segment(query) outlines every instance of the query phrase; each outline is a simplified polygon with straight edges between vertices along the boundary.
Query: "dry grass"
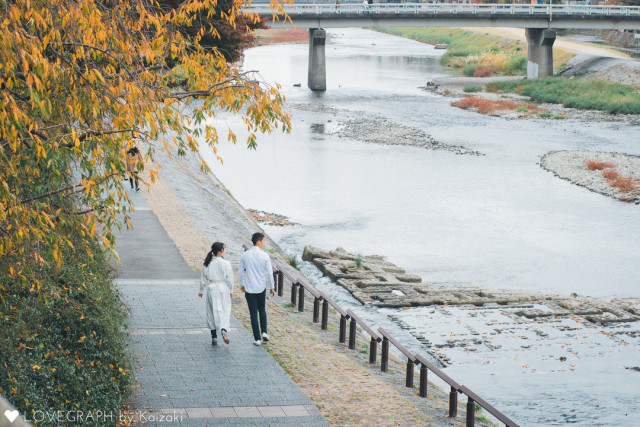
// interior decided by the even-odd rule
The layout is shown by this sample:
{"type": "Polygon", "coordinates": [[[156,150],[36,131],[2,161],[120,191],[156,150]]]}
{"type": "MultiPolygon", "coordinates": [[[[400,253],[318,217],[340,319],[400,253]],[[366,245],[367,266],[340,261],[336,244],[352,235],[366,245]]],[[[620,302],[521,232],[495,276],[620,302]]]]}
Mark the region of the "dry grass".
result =
{"type": "Polygon", "coordinates": [[[259,45],[263,45],[283,43],[308,43],[308,30],[304,29],[267,29],[265,30],[256,30],[255,33],[257,37],[257,41],[259,45]]]}
{"type": "Polygon", "coordinates": [[[476,77],[488,77],[492,76],[496,74],[494,70],[490,68],[483,67],[479,67],[473,72],[473,76],[476,77]]]}
{"type": "Polygon", "coordinates": [[[459,108],[477,111],[477,112],[486,114],[493,113],[497,111],[515,110],[521,107],[525,107],[528,111],[539,112],[543,112],[547,110],[539,109],[535,104],[525,103],[518,103],[506,100],[490,100],[478,97],[466,97],[459,101],[452,102],[451,105],[459,108]]]}
{"type": "Polygon", "coordinates": [[[605,179],[609,181],[618,179],[619,177],[619,175],[617,171],[613,170],[605,170],[607,171],[603,171],[602,174],[605,179]]]}
{"type": "Polygon", "coordinates": [[[638,180],[631,177],[620,177],[613,180],[609,180],[610,185],[616,188],[623,192],[628,193],[635,191],[638,187],[638,180]]]}
{"type": "Polygon", "coordinates": [[[586,166],[587,170],[598,170],[615,168],[617,166],[614,164],[609,162],[605,162],[599,161],[591,160],[586,162],[586,166]]]}
{"type": "Polygon", "coordinates": [[[621,192],[628,193],[634,192],[638,189],[640,181],[639,179],[635,179],[631,177],[622,177],[614,168],[617,166],[611,162],[593,161],[586,162],[586,169],[594,171],[597,170],[603,170],[602,175],[612,187],[619,189],[621,192]]]}

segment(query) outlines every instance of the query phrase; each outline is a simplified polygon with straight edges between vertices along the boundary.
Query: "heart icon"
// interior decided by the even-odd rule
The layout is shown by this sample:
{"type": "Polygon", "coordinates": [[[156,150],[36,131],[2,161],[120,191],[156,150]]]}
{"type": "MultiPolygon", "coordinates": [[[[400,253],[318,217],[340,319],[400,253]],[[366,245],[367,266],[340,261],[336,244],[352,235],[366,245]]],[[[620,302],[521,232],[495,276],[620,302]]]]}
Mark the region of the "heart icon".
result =
{"type": "Polygon", "coordinates": [[[12,423],[18,417],[19,413],[19,411],[17,410],[6,410],[4,413],[5,417],[12,423]]]}

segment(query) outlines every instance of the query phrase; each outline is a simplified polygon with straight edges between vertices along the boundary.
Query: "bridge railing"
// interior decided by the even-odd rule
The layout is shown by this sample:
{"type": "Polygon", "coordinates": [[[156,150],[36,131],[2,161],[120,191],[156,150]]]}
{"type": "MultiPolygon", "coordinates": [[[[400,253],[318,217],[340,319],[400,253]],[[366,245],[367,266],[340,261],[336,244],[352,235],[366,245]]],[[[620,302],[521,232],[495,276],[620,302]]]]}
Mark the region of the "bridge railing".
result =
{"type": "MultiPolygon", "coordinates": [[[[303,276],[297,273],[290,273],[281,261],[272,258],[273,275],[278,295],[283,297],[285,277],[289,283],[291,290],[291,307],[297,307],[298,312],[304,312],[304,301],[307,294],[314,298],[313,323],[318,323],[320,302],[322,305],[322,315],[321,330],[328,330],[329,305],[340,315],[339,324],[339,343],[346,343],[346,323],[350,320],[348,349],[356,349],[357,324],[370,336],[369,354],[370,353],[369,363],[376,364],[377,342],[382,342],[380,369],[385,373],[389,368],[389,348],[391,344],[407,358],[405,382],[406,387],[413,388],[415,367],[420,364],[420,376],[419,397],[427,397],[427,372],[431,371],[447,383],[451,388],[449,403],[449,417],[456,418],[458,406],[457,394],[461,393],[467,395],[466,427],[471,427],[475,425],[475,404],[479,405],[508,427],[517,427],[518,425],[487,402],[464,386],[460,385],[421,355],[412,353],[384,329],[380,327],[375,331],[351,310],[345,310],[328,296],[316,288],[303,276]]],[[[246,245],[242,245],[245,251],[249,249],[246,245]]]]}
{"type": "MultiPolygon", "coordinates": [[[[337,5],[332,3],[324,4],[297,4],[284,7],[285,12],[291,16],[302,15],[325,14],[380,14],[389,15],[402,13],[452,15],[462,14],[485,15],[524,15],[582,16],[587,15],[612,16],[640,16],[640,6],[627,6],[573,5],[566,4],[552,5],[498,4],[449,4],[427,3],[396,3],[367,5],[350,3],[337,5]]],[[[253,4],[247,11],[260,14],[271,15],[274,11],[266,4],[253,4]]]]}

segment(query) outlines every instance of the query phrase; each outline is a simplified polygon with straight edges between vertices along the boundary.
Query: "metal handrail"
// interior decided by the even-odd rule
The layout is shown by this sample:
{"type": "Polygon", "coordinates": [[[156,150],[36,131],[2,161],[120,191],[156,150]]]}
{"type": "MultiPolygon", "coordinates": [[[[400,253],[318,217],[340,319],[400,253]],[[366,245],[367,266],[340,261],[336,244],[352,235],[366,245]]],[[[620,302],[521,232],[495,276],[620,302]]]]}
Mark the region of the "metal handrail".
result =
{"type": "Polygon", "coordinates": [[[415,358],[425,367],[434,373],[452,387],[459,391],[461,386],[455,381],[441,370],[434,365],[421,355],[419,354],[415,354],[415,358]]]}
{"type": "Polygon", "coordinates": [[[415,355],[412,353],[396,340],[385,330],[381,327],[379,327],[378,330],[383,337],[383,340],[387,339],[410,360],[414,362],[415,364],[416,359],[415,355]]]}
{"type": "MultiPolygon", "coordinates": [[[[464,394],[468,396],[467,411],[468,415],[471,406],[471,411],[475,411],[475,406],[473,403],[477,403],[486,410],[499,420],[509,427],[518,427],[518,425],[487,402],[465,386],[464,385],[460,387],[459,391],[464,394]]],[[[469,425],[469,420],[467,420],[467,425],[469,425]]]]}
{"type": "Polygon", "coordinates": [[[374,339],[378,342],[382,341],[382,338],[375,333],[369,326],[354,313],[349,309],[348,309],[346,313],[368,333],[370,337],[374,339]]]}
{"type": "MultiPolygon", "coordinates": [[[[297,4],[284,6],[284,11],[288,16],[328,13],[342,15],[351,13],[364,14],[385,14],[412,13],[417,14],[422,13],[448,15],[464,13],[470,13],[476,15],[511,15],[515,14],[569,16],[640,16],[640,6],[568,5],[561,4],[553,5],[499,4],[453,4],[431,3],[414,3],[378,4],[368,5],[366,9],[359,3],[341,3],[338,9],[334,3],[324,4],[297,4]]],[[[268,4],[254,4],[244,10],[247,12],[272,15],[274,12],[268,4]]]]}
{"type": "MultiPolygon", "coordinates": [[[[340,336],[339,341],[343,344],[346,340],[346,320],[351,319],[349,349],[355,349],[356,324],[360,325],[371,337],[370,350],[370,363],[376,363],[377,342],[382,342],[381,370],[385,372],[388,370],[388,364],[389,344],[393,344],[399,351],[407,357],[406,382],[406,387],[413,387],[413,379],[416,364],[420,365],[420,397],[427,397],[427,375],[429,370],[447,383],[451,388],[449,404],[449,416],[453,418],[457,417],[457,394],[461,393],[467,396],[466,426],[471,427],[475,425],[475,402],[508,427],[518,427],[518,425],[505,415],[465,386],[459,384],[420,354],[413,354],[400,343],[381,326],[377,330],[382,338],[350,309],[346,311],[325,294],[303,279],[293,277],[281,266],[279,260],[272,264],[274,276],[281,275],[288,278],[292,286],[292,302],[294,302],[295,288],[300,286],[300,298],[298,306],[298,311],[303,311],[304,295],[303,289],[308,290],[314,297],[314,323],[318,322],[319,302],[323,302],[322,315],[322,329],[327,331],[328,313],[329,304],[340,314],[340,336]]],[[[245,251],[249,249],[246,245],[242,245],[245,251]]]]}
{"type": "Polygon", "coordinates": [[[321,292],[321,294],[322,298],[326,301],[342,316],[348,319],[350,317],[348,313],[343,309],[328,296],[325,294],[321,292]]]}
{"type": "Polygon", "coordinates": [[[420,363],[420,378],[419,395],[422,397],[427,397],[428,377],[428,370],[430,370],[443,380],[450,386],[449,405],[449,417],[453,418],[457,417],[458,393],[460,389],[460,385],[455,381],[421,355],[415,354],[416,358],[420,363]]]}

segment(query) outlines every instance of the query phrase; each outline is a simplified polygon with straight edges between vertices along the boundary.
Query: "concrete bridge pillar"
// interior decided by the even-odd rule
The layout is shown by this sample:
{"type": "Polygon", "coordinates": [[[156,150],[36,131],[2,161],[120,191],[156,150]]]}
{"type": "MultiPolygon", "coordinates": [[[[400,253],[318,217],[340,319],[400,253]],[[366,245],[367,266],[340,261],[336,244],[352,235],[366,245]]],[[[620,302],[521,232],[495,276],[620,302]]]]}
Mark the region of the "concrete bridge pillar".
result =
{"type": "Polygon", "coordinates": [[[309,31],[309,52],[308,75],[308,86],[311,90],[326,91],[326,76],[325,51],[326,31],[321,28],[311,28],[309,31]]]}
{"type": "Polygon", "coordinates": [[[552,49],[556,36],[556,31],[540,28],[526,28],[525,33],[528,45],[527,78],[543,78],[553,76],[553,54],[552,49]]]}

